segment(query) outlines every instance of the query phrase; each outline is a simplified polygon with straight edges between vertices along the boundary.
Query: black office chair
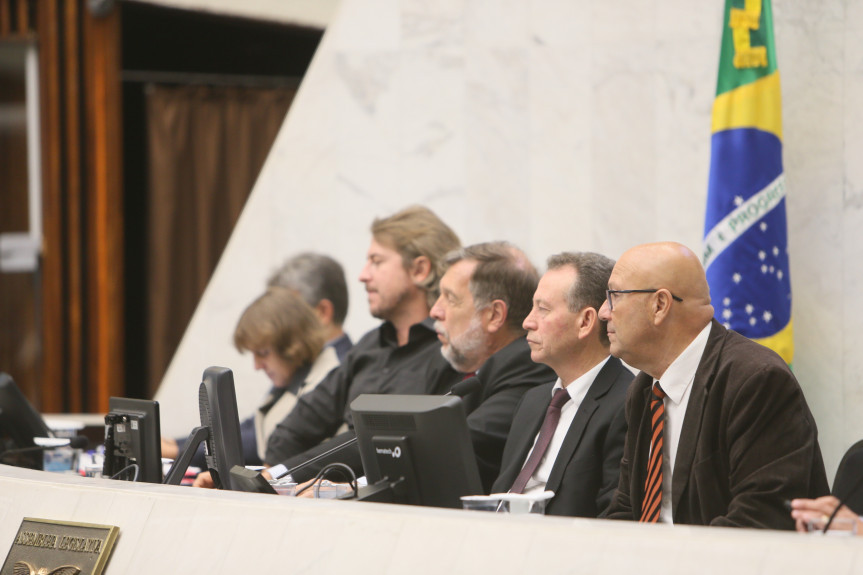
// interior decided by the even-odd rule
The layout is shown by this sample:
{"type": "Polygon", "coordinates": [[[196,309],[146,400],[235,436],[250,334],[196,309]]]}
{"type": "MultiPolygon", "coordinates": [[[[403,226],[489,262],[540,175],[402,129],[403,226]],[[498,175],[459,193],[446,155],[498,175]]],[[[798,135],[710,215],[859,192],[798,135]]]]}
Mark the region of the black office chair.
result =
{"type": "Polygon", "coordinates": [[[852,445],[845,453],[840,463],[835,477],[832,491],[833,495],[843,502],[856,513],[863,514],[863,439],[852,445]]]}

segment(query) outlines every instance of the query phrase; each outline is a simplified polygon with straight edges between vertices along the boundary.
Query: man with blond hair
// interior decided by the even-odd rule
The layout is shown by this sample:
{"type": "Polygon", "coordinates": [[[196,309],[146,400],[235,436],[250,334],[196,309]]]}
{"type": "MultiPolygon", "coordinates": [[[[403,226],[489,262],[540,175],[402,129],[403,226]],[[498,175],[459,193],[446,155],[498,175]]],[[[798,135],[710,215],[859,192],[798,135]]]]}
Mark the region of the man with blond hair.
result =
{"type": "MultiPolygon", "coordinates": [[[[354,437],[350,403],[361,394],[443,394],[462,378],[443,360],[432,321],[428,316],[430,307],[437,297],[444,255],[460,245],[457,235],[429,209],[415,205],[386,218],[376,219],[371,227],[372,236],[365,264],[359,278],[365,285],[370,313],[384,322],[361,338],[345,358],[340,367],[334,370],[311,392],[300,397],[294,410],[276,427],[268,442],[265,461],[274,466],[268,474],[278,477],[297,465],[354,437]],[[338,432],[337,437],[324,442],[338,432]]],[[[358,449],[344,449],[333,456],[332,460],[346,463],[357,469],[361,468],[358,449]]],[[[310,479],[327,461],[322,461],[291,476],[298,481],[310,479]]]]}
{"type": "Polygon", "coordinates": [[[829,492],[814,420],[798,383],[785,362],[771,350],[721,326],[715,319],[705,272],[697,255],[681,244],[666,242],[638,246],[624,253],[616,264],[608,282],[607,298],[599,314],[607,322],[611,354],[641,370],[629,390],[626,407],[628,427],[619,483],[608,517],[653,522],[788,529],[795,527],[785,507],[786,501],[799,497],[816,497],[829,492]]]}

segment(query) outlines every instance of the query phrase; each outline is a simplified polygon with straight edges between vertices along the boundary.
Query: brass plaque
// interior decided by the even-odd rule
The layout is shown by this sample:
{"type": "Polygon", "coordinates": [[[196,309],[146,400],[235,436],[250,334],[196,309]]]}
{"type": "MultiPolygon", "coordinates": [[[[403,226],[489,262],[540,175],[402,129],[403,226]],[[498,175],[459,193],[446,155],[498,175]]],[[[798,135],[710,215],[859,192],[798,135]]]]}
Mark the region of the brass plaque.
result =
{"type": "Polygon", "coordinates": [[[24,518],[13,542],[2,568],[0,575],[97,575],[101,574],[107,562],[119,531],[119,527],[84,523],[44,520],[46,519],[24,518]]]}

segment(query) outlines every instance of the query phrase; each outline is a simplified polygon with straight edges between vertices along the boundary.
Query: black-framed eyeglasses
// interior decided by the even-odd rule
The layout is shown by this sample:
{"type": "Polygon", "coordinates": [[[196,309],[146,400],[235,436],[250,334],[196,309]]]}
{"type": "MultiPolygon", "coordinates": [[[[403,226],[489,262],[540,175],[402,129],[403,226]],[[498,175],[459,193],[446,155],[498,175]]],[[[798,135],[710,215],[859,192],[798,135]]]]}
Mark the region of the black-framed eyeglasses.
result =
{"type": "MultiPolygon", "coordinates": [[[[613,301],[612,296],[618,294],[641,293],[655,293],[659,291],[659,289],[643,289],[621,290],[612,290],[608,289],[610,290],[606,290],[606,298],[608,302],[609,307],[609,311],[613,311],[613,301]]],[[[682,298],[674,295],[673,293],[669,292],[674,301],[683,302],[682,298]]]]}

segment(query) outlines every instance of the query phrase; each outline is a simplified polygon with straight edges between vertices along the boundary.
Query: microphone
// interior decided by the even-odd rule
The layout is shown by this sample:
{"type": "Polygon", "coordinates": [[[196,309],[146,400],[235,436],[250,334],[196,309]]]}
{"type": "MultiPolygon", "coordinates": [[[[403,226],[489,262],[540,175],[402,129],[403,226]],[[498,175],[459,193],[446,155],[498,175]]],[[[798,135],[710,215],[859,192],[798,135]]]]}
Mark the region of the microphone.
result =
{"type": "Polygon", "coordinates": [[[87,437],[83,436],[76,436],[69,439],[66,443],[58,445],[39,446],[39,445],[20,448],[9,449],[1,453],[0,454],[0,461],[5,461],[6,457],[49,450],[54,450],[63,447],[69,447],[75,449],[82,449],[86,447],[89,441],[87,437]]]}
{"type": "Polygon", "coordinates": [[[482,385],[477,376],[473,376],[455,384],[445,396],[456,396],[462,398],[481,388],[482,385]]]}

